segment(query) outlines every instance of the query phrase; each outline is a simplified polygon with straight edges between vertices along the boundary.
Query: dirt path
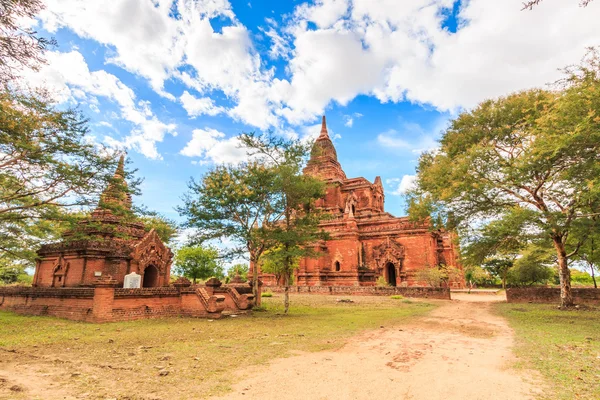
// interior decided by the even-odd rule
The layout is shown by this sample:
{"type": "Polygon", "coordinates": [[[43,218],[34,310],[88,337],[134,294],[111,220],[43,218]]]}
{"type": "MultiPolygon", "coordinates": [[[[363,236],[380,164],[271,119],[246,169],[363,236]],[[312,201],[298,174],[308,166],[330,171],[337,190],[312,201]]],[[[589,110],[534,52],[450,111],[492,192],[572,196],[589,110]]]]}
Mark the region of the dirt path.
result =
{"type": "Polygon", "coordinates": [[[511,369],[513,334],[506,321],[490,312],[490,302],[499,300],[497,296],[481,295],[456,295],[457,299],[443,304],[426,318],[408,326],[383,328],[351,339],[340,351],[308,353],[273,361],[267,366],[254,370],[250,379],[248,370],[240,372],[243,378],[234,388],[232,393],[219,399],[267,399],[276,398],[297,399],[468,399],[530,399],[539,390],[533,382],[532,374],[519,373],[511,369]]]}

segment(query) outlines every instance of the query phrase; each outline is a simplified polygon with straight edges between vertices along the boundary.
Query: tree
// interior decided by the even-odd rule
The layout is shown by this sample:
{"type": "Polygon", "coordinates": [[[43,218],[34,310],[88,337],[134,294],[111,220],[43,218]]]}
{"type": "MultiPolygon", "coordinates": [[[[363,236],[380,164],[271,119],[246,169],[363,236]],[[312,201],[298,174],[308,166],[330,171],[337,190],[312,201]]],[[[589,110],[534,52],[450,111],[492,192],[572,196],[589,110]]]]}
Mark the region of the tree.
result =
{"type": "Polygon", "coordinates": [[[107,185],[115,181],[113,174],[117,165],[115,157],[89,141],[87,121],[81,114],[73,110],[59,111],[44,93],[24,94],[7,91],[0,93],[0,250],[6,252],[16,259],[33,259],[32,249],[38,246],[40,242],[55,237],[55,231],[60,232],[60,224],[70,221],[74,214],[70,210],[79,210],[87,206],[96,205],[100,194],[107,185]]]}
{"type": "Polygon", "coordinates": [[[247,276],[249,271],[249,267],[248,264],[246,264],[239,263],[233,265],[228,269],[227,276],[230,280],[239,275],[242,280],[242,281],[246,282],[248,277],[247,276]]]}
{"type": "Polygon", "coordinates": [[[600,65],[597,54],[592,51],[581,65],[566,69],[567,77],[557,91],[532,90],[520,92],[498,99],[485,101],[471,111],[462,113],[444,133],[439,151],[425,153],[420,157],[418,169],[418,187],[410,196],[410,212],[414,218],[424,218],[429,214],[433,215],[433,221],[455,224],[465,231],[472,222],[484,223],[489,220],[511,218],[516,214],[525,214],[528,228],[551,242],[558,260],[561,289],[561,306],[573,306],[568,263],[583,243],[574,243],[572,252],[567,252],[567,242],[572,229],[600,211],[600,115],[600,65]]]}
{"type": "Polygon", "coordinates": [[[449,266],[442,264],[434,267],[428,267],[417,271],[415,275],[417,280],[426,282],[430,287],[448,287],[451,282],[460,279],[462,272],[457,268],[453,266],[449,266]]]}
{"type": "Polygon", "coordinates": [[[551,254],[545,249],[532,246],[524,251],[521,257],[516,260],[514,266],[508,273],[508,282],[513,285],[518,286],[530,286],[539,283],[545,284],[554,276],[554,270],[552,267],[554,261],[551,254]]]}
{"type": "Polygon", "coordinates": [[[502,288],[506,289],[506,280],[508,272],[523,249],[533,240],[537,239],[527,227],[528,214],[524,209],[523,212],[516,212],[508,214],[501,219],[494,220],[476,229],[462,249],[461,254],[465,265],[474,267],[482,266],[494,276],[502,280],[502,288]]]}
{"type": "Polygon", "coordinates": [[[198,279],[207,279],[211,277],[215,277],[220,279],[224,278],[223,268],[219,261],[219,254],[218,250],[212,247],[192,246],[186,246],[176,251],[175,259],[176,273],[192,280],[195,285],[198,279]]]}
{"type": "Polygon", "coordinates": [[[142,223],[144,223],[145,229],[148,232],[153,229],[154,229],[162,241],[166,244],[170,244],[173,239],[179,234],[179,228],[176,222],[160,215],[156,213],[150,213],[150,214],[139,217],[142,223]]]}
{"type": "Polygon", "coordinates": [[[259,136],[252,134],[244,134],[241,138],[242,143],[251,150],[251,154],[260,156],[268,164],[273,165],[274,179],[272,188],[275,194],[273,208],[282,216],[276,223],[272,223],[267,232],[272,241],[273,245],[268,253],[264,254],[265,258],[275,265],[283,278],[284,290],[284,314],[289,312],[289,287],[292,275],[300,258],[305,257],[313,257],[318,254],[314,249],[315,242],[327,238],[326,234],[319,228],[319,224],[325,215],[316,208],[316,201],[325,195],[325,183],[319,179],[302,173],[302,167],[309,155],[310,147],[302,142],[295,140],[289,140],[271,135],[259,136]]]}
{"type": "Polygon", "coordinates": [[[17,77],[18,71],[27,68],[37,70],[40,64],[45,62],[43,55],[48,48],[55,45],[55,40],[38,37],[35,30],[19,26],[24,20],[33,19],[45,7],[42,0],[1,0],[0,5],[0,85],[4,86],[17,77]]]}
{"type": "MultiPolygon", "coordinates": [[[[281,249],[279,247],[265,251],[261,258],[259,266],[262,273],[272,274],[275,276],[275,280],[278,285],[284,282],[284,276],[286,272],[286,268],[284,264],[284,261],[281,256],[282,254],[281,249]]],[[[292,263],[291,270],[294,271],[298,268],[300,259],[300,257],[294,257],[292,263]]]]}
{"type": "Polygon", "coordinates": [[[468,266],[464,271],[464,276],[466,281],[469,286],[469,294],[475,285],[479,285],[484,284],[489,281],[491,277],[490,277],[489,273],[482,268],[478,266],[468,266]]]}
{"type": "MultiPolygon", "coordinates": [[[[272,245],[272,241],[267,233],[271,224],[276,222],[281,213],[277,213],[273,206],[277,200],[273,185],[275,176],[272,168],[258,161],[254,161],[234,166],[218,166],[204,175],[200,182],[190,181],[188,193],[184,197],[184,204],[176,209],[187,218],[184,227],[197,229],[191,243],[202,243],[206,240],[228,238],[233,240],[233,245],[225,256],[228,257],[249,255],[250,262],[256,267],[263,252],[272,245]]],[[[258,287],[258,268],[253,268],[252,282],[255,304],[259,304],[258,287]]]]}

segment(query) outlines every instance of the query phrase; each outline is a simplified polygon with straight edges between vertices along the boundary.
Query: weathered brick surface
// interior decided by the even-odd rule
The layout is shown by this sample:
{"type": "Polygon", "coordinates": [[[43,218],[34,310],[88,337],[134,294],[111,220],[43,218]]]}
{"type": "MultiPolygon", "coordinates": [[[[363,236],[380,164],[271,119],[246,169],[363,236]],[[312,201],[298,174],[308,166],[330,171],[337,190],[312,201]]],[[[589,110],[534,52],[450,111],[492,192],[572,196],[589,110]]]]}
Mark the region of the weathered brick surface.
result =
{"type": "MultiPolygon", "coordinates": [[[[320,228],[329,234],[329,239],[314,245],[321,257],[301,259],[295,275],[297,284],[307,286],[375,286],[377,277],[383,277],[391,286],[422,286],[426,283],[419,281],[417,273],[421,270],[442,264],[460,267],[455,235],[450,232],[432,229],[429,223],[415,223],[407,217],[396,217],[385,211],[384,202],[385,197],[383,185],[380,176],[372,182],[363,177],[347,178],[337,158],[336,150],[331,140],[323,117],[321,133],[314,143],[310,158],[303,173],[321,179],[327,184],[324,197],[316,201],[316,206],[326,211],[330,217],[320,224],[320,228]]],[[[263,274],[261,278],[267,285],[280,284],[274,275],[263,274]]],[[[450,283],[453,288],[465,287],[462,277],[450,283]]]]}
{"type": "MultiPolygon", "coordinates": [[[[378,287],[374,286],[368,287],[357,286],[353,287],[345,286],[290,286],[290,293],[328,294],[331,295],[371,295],[382,296],[401,295],[405,297],[441,299],[450,300],[450,289],[446,288],[416,287],[378,287]]],[[[264,286],[261,290],[276,292],[280,293],[284,291],[282,286],[264,286]]]]}
{"type": "MultiPolygon", "coordinates": [[[[542,303],[554,303],[558,304],[560,301],[560,288],[536,287],[531,287],[527,288],[508,288],[506,291],[507,301],[513,303],[525,302],[542,303]]],[[[583,304],[600,305],[600,289],[588,288],[572,288],[572,292],[575,304],[583,304]]]]}
{"type": "Polygon", "coordinates": [[[113,288],[109,284],[92,288],[5,287],[0,289],[0,310],[6,310],[29,315],[46,315],[75,320],[93,322],[107,322],[178,316],[220,318],[222,311],[240,312],[252,308],[248,296],[226,287],[208,288],[212,293],[203,299],[199,296],[198,289],[207,289],[200,285],[187,288],[166,287],[134,289],[113,288]]]}

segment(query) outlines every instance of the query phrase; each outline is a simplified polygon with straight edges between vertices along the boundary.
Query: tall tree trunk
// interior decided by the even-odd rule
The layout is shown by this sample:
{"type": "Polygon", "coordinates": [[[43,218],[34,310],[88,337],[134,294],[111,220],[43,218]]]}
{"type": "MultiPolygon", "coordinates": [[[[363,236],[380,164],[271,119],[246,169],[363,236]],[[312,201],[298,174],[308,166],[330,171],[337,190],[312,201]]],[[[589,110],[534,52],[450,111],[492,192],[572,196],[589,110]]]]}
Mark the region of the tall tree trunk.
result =
{"type": "Polygon", "coordinates": [[[289,310],[289,274],[285,272],[284,277],[284,314],[287,314],[289,310]]]}
{"type": "MultiPolygon", "coordinates": [[[[597,283],[595,277],[595,271],[593,262],[589,261],[588,260],[589,267],[590,265],[592,280],[593,278],[594,288],[598,289],[597,288],[597,283]]],[[[593,260],[594,254],[594,249],[595,251],[594,244],[594,240],[592,236],[591,241],[591,252],[589,260],[593,260]]]]}
{"type": "Polygon", "coordinates": [[[560,307],[568,307],[573,306],[573,299],[571,289],[571,281],[570,272],[564,244],[562,240],[562,236],[552,236],[554,246],[557,252],[559,268],[560,290],[560,307]]]}
{"type": "Polygon", "coordinates": [[[253,303],[254,306],[260,306],[261,302],[261,299],[259,291],[258,278],[258,263],[254,256],[251,256],[252,272],[252,290],[254,298],[253,303]]]}
{"type": "Polygon", "coordinates": [[[591,272],[591,276],[593,280],[594,288],[598,289],[596,280],[595,276],[595,273],[594,264],[590,262],[588,262],[588,264],[590,268],[591,272]]]}
{"type": "Polygon", "coordinates": [[[502,289],[505,290],[506,290],[506,284],[507,274],[508,270],[506,269],[505,269],[502,274],[502,289]]]}

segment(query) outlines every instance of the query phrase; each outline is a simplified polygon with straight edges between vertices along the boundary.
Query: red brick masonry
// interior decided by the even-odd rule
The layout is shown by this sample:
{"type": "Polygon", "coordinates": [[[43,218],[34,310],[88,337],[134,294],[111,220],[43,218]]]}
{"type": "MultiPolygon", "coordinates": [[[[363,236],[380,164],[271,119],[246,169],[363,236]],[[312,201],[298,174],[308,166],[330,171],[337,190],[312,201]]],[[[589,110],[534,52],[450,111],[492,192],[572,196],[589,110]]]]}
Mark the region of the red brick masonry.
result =
{"type": "MultiPolygon", "coordinates": [[[[528,288],[510,288],[506,290],[507,300],[510,303],[521,303],[525,302],[542,303],[560,303],[560,288],[536,287],[530,287],[528,288]]],[[[600,289],[588,288],[573,288],[572,292],[575,304],[581,304],[600,305],[600,289]]]]}
{"type": "MultiPolygon", "coordinates": [[[[439,299],[450,300],[450,288],[416,287],[387,287],[365,286],[357,286],[353,287],[349,286],[290,286],[290,293],[330,294],[331,295],[369,295],[382,296],[401,295],[405,297],[439,299]]],[[[283,292],[284,288],[280,286],[263,286],[261,291],[270,291],[278,293],[283,292]]]]}
{"type": "Polygon", "coordinates": [[[99,285],[93,288],[48,288],[26,287],[0,287],[0,309],[28,315],[46,315],[80,321],[99,322],[121,321],[172,316],[220,318],[224,312],[243,312],[251,309],[253,296],[247,293],[240,294],[246,290],[232,286],[199,285],[183,287],[167,287],[132,289],[115,288],[108,285],[99,285]]]}

